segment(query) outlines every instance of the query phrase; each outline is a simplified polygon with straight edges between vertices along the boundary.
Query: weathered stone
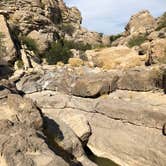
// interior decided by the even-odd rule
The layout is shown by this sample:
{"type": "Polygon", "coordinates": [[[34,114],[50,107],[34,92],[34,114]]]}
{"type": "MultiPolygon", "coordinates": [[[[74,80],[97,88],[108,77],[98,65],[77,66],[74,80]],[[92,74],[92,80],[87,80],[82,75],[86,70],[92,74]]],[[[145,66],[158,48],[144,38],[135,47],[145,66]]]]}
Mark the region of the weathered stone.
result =
{"type": "Polygon", "coordinates": [[[34,76],[30,76],[24,77],[22,78],[21,81],[16,84],[18,90],[19,90],[25,93],[31,93],[39,91],[41,91],[41,86],[37,84],[37,82],[40,78],[40,75],[32,75],[34,76]]]}
{"type": "MultiPolygon", "coordinates": [[[[40,112],[31,101],[30,99],[25,99],[20,96],[15,94],[11,94],[11,92],[7,92],[7,93],[4,97],[0,99],[0,153],[1,151],[0,163],[1,165],[10,166],[18,165],[33,166],[52,166],[56,165],[69,166],[69,164],[65,162],[62,158],[54,154],[54,152],[48,148],[48,146],[45,142],[44,136],[42,132],[43,124],[43,120],[40,112]]],[[[1,88],[0,91],[1,93],[1,88]]]]}
{"type": "Polygon", "coordinates": [[[133,68],[124,72],[120,78],[118,82],[118,88],[121,89],[126,90],[143,91],[147,91],[159,88],[163,87],[162,86],[162,75],[163,71],[161,69],[153,67],[148,68],[144,67],[136,67],[138,68],[133,68]]]}
{"type": "Polygon", "coordinates": [[[155,29],[156,25],[156,23],[155,19],[151,16],[149,11],[142,11],[132,16],[130,20],[125,29],[126,29],[127,36],[128,35],[136,33],[138,34],[141,33],[145,33],[150,32],[155,29]]]}
{"type": "Polygon", "coordinates": [[[144,64],[145,56],[140,57],[136,51],[129,48],[125,46],[120,46],[118,47],[112,47],[103,49],[91,50],[86,52],[88,59],[89,60],[93,59],[92,60],[96,66],[101,67],[106,70],[117,69],[121,69],[119,70],[130,68],[144,64]]]}
{"type": "Polygon", "coordinates": [[[13,61],[16,57],[16,51],[14,43],[13,43],[9,28],[8,27],[7,21],[5,17],[2,15],[0,15],[0,32],[1,32],[3,37],[2,38],[3,43],[4,41],[5,52],[6,52],[4,56],[2,57],[5,62],[13,61]]]}
{"type": "Polygon", "coordinates": [[[96,166],[96,164],[95,164],[88,159],[85,154],[81,143],[72,130],[63,122],[57,118],[48,114],[49,117],[45,117],[45,120],[47,124],[45,130],[46,135],[48,136],[50,140],[55,146],[55,149],[58,145],[58,147],[64,150],[68,153],[71,154],[79,161],[84,165],[86,166],[93,165],[91,166],[96,166]]]}
{"type": "Polygon", "coordinates": [[[38,50],[40,54],[44,53],[46,50],[47,48],[48,50],[49,44],[50,44],[55,40],[54,38],[54,34],[52,33],[48,34],[50,33],[42,33],[35,30],[31,32],[28,34],[28,36],[29,38],[34,39],[35,43],[36,42],[38,50]]]}
{"type": "Polygon", "coordinates": [[[153,40],[151,43],[151,47],[153,55],[153,58],[158,60],[162,63],[166,62],[166,57],[165,59],[166,55],[166,39],[155,39],[157,40],[153,40]]]}
{"type": "Polygon", "coordinates": [[[77,96],[86,97],[97,97],[104,94],[107,94],[115,90],[116,89],[116,85],[118,78],[118,76],[116,74],[112,73],[100,73],[98,74],[92,74],[85,76],[82,77],[76,80],[72,87],[72,94],[77,96]]]}
{"type": "Polygon", "coordinates": [[[46,91],[42,91],[44,92],[39,92],[31,94],[27,94],[26,97],[30,98],[42,109],[43,113],[47,114],[50,117],[56,117],[60,119],[68,125],[80,139],[84,142],[88,141],[88,139],[91,133],[91,130],[88,122],[84,115],[78,113],[77,115],[73,105],[70,104],[70,106],[68,104],[70,100],[70,98],[68,95],[62,94],[58,92],[46,91]],[[71,107],[71,108],[65,108],[67,107],[71,107]]]}

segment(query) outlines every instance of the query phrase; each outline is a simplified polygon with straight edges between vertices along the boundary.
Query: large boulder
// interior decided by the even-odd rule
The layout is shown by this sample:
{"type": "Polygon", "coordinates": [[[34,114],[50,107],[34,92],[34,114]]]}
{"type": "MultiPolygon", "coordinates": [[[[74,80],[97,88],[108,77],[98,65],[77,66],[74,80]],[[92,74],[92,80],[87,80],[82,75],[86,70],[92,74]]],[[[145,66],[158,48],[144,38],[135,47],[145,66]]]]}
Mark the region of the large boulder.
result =
{"type": "Polygon", "coordinates": [[[166,39],[155,39],[157,40],[153,40],[151,43],[151,47],[154,59],[159,61],[161,63],[166,63],[166,39]]]}
{"type": "Polygon", "coordinates": [[[124,69],[133,67],[142,65],[144,63],[143,61],[145,60],[145,56],[141,56],[141,58],[136,51],[129,48],[125,46],[121,46],[117,47],[113,47],[101,49],[91,50],[90,51],[86,51],[86,54],[90,62],[91,59],[95,66],[101,67],[107,70],[114,69],[124,69]]]}
{"type": "Polygon", "coordinates": [[[85,154],[81,143],[72,130],[62,121],[56,117],[50,114],[49,115],[49,116],[44,118],[46,122],[45,131],[46,135],[50,138],[50,140],[55,148],[59,148],[64,150],[64,153],[68,153],[75,157],[82,165],[87,166],[91,165],[92,166],[96,166],[96,164],[95,164],[88,159],[85,154]]]}
{"type": "Polygon", "coordinates": [[[148,67],[150,68],[142,67],[137,67],[129,70],[124,71],[119,80],[118,81],[118,87],[119,89],[135,91],[148,91],[157,89],[162,88],[162,79],[164,70],[159,68],[160,67],[148,67]]]}
{"type": "Polygon", "coordinates": [[[36,43],[38,50],[40,54],[44,53],[48,48],[51,43],[55,40],[54,38],[54,34],[52,33],[42,33],[35,30],[31,32],[28,34],[28,35],[29,38],[33,39],[36,43]]]}
{"type": "Polygon", "coordinates": [[[69,166],[69,164],[60,157],[56,155],[53,151],[49,149],[48,145],[45,143],[44,134],[42,133],[43,123],[43,119],[40,112],[30,99],[25,99],[17,94],[12,94],[12,92],[7,85],[1,85],[0,92],[0,114],[1,112],[0,119],[0,150],[1,154],[0,159],[0,165],[10,166],[14,165],[17,166],[21,165],[30,166],[51,166],[56,165],[69,166]]]}
{"type": "Polygon", "coordinates": [[[84,115],[77,113],[75,113],[75,109],[73,108],[72,110],[72,105],[70,106],[71,108],[66,108],[70,100],[70,98],[69,96],[58,92],[48,91],[41,91],[43,92],[39,92],[31,94],[27,94],[26,96],[27,98],[31,98],[34,102],[36,102],[38,106],[42,109],[43,113],[47,114],[49,118],[50,117],[55,117],[60,119],[68,125],[74,132],[81,141],[84,142],[88,141],[88,139],[91,133],[91,130],[88,122],[84,115]]]}
{"type": "Polygon", "coordinates": [[[160,94],[147,93],[135,92],[122,91],[118,91],[111,94],[108,98],[102,99],[95,109],[97,113],[92,116],[90,112],[88,115],[90,124],[92,128],[92,134],[88,142],[88,146],[93,152],[99,156],[106,157],[114,161],[120,165],[139,165],[137,166],[146,165],[150,165],[154,166],[159,165],[164,165],[165,161],[165,150],[163,147],[166,143],[164,135],[162,135],[162,129],[165,122],[165,101],[166,101],[164,96],[160,94]],[[100,133],[104,133],[102,137],[100,133]]]}
{"type": "Polygon", "coordinates": [[[96,97],[100,96],[104,94],[107,94],[115,90],[116,90],[117,86],[117,81],[119,77],[118,76],[116,73],[101,73],[103,72],[96,74],[90,74],[86,76],[83,76],[76,80],[72,86],[72,94],[76,96],[85,97],[96,97]]]}
{"type": "Polygon", "coordinates": [[[62,91],[60,92],[70,93],[71,91],[71,86],[73,82],[76,78],[77,76],[74,72],[67,70],[69,69],[62,68],[64,69],[50,70],[46,71],[44,74],[37,71],[35,74],[29,74],[23,77],[16,85],[18,89],[19,90],[24,92],[25,93],[32,93],[37,92],[43,90],[62,91]]]}

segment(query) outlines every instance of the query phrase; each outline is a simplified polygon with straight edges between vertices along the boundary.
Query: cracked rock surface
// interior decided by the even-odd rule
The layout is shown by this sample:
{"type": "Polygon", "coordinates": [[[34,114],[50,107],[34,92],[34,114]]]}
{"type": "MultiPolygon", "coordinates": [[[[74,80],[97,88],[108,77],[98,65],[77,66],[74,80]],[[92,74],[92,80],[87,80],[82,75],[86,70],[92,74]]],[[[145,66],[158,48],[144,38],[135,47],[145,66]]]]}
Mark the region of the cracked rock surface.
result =
{"type": "Polygon", "coordinates": [[[44,113],[49,117],[58,118],[68,125],[82,141],[88,141],[87,146],[91,149],[93,153],[99,156],[108,158],[120,165],[139,165],[137,166],[146,165],[164,165],[166,161],[166,150],[163,148],[166,144],[165,137],[162,132],[166,117],[165,107],[166,109],[166,96],[159,92],[139,92],[122,90],[118,90],[108,95],[104,95],[95,99],[93,98],[84,98],[73,96],[59,92],[48,91],[36,92],[31,94],[27,94],[26,97],[30,98],[39,105],[44,113]]]}
{"type": "Polygon", "coordinates": [[[69,164],[59,156],[54,154],[54,152],[50,149],[46,143],[44,135],[42,131],[43,125],[43,119],[40,112],[30,99],[25,99],[16,93],[12,93],[11,89],[7,87],[1,85],[0,96],[1,96],[0,103],[0,148],[0,165],[5,166],[22,166],[20,165],[29,166],[53,166],[57,165],[68,166],[69,164]]]}

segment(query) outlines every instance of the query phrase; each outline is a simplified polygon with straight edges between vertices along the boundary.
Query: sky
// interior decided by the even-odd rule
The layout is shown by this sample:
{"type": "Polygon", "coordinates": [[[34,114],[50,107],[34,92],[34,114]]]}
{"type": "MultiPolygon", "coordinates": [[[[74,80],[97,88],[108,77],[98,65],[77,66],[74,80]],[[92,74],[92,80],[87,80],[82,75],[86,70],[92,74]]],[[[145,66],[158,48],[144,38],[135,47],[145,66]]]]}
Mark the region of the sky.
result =
{"type": "Polygon", "coordinates": [[[132,15],[142,10],[149,10],[154,17],[157,17],[163,14],[166,10],[166,0],[64,0],[66,4],[70,7],[75,6],[81,11],[83,19],[83,21],[82,25],[92,31],[95,31],[103,33],[108,35],[115,34],[119,33],[124,31],[124,27],[128,22],[131,16],[132,15]]]}

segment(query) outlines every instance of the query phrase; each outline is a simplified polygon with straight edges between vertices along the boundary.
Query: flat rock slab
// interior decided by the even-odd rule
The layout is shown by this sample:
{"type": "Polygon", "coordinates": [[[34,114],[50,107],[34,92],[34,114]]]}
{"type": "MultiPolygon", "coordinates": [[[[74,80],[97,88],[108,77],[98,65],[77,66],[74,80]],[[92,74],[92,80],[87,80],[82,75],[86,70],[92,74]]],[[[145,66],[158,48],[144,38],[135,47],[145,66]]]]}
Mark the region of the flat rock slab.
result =
{"type": "Polygon", "coordinates": [[[164,166],[166,162],[166,151],[164,147],[166,146],[166,138],[162,132],[163,127],[166,121],[166,97],[163,93],[143,92],[137,92],[121,90],[118,90],[108,95],[105,95],[95,99],[89,98],[83,98],[74,96],[70,96],[57,92],[52,92],[52,95],[48,95],[50,91],[41,92],[27,95],[25,96],[32,98],[37,104],[42,105],[45,114],[51,117],[57,117],[66,123],[74,132],[80,138],[79,128],[87,134],[90,130],[82,130],[82,127],[86,129],[88,121],[91,134],[87,145],[95,155],[102,157],[106,157],[120,165],[126,166],[137,165],[137,166],[148,165],[154,166],[159,165],[164,166]],[[63,104],[59,106],[58,102],[63,104]],[[41,101],[41,96],[46,96],[43,97],[41,101]],[[80,117],[85,117],[82,118],[80,122],[80,117]],[[77,127],[79,123],[80,127],[77,127]]]}
{"type": "Polygon", "coordinates": [[[96,114],[90,120],[90,124],[92,128],[92,134],[88,142],[88,146],[96,155],[108,158],[119,164],[119,165],[128,166],[134,165],[139,166],[146,165],[155,166],[159,165],[164,166],[166,162],[166,149],[164,148],[166,145],[166,137],[161,134],[163,133],[159,130],[146,127],[138,126],[133,125],[128,123],[124,123],[119,120],[112,120],[104,116],[96,114]]]}

